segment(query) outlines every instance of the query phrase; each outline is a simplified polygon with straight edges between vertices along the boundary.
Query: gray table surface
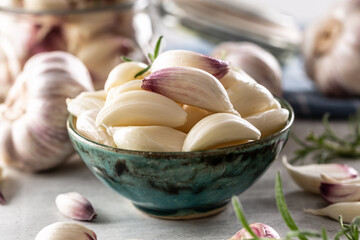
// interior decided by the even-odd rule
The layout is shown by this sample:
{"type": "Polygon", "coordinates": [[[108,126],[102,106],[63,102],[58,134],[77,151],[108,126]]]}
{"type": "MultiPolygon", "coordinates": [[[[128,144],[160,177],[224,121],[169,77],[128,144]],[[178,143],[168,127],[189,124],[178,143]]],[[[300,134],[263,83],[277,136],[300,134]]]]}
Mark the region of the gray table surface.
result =
{"type": "MultiPolygon", "coordinates": [[[[142,214],[132,206],[130,202],[105,186],[99,181],[95,177],[80,160],[74,160],[55,171],[36,175],[22,173],[10,170],[6,172],[7,178],[2,185],[3,191],[7,198],[8,202],[6,206],[0,206],[0,240],[27,240],[34,239],[37,233],[46,225],[59,221],[71,221],[59,213],[55,205],[55,198],[57,194],[72,191],[80,192],[92,202],[98,214],[98,218],[93,223],[82,223],[97,233],[99,239],[113,240],[132,239],[228,239],[241,228],[230,205],[224,211],[217,215],[197,220],[185,221],[174,221],[155,219],[142,214]]],[[[277,210],[274,195],[274,184],[276,171],[280,171],[283,179],[284,191],[287,202],[294,219],[301,229],[318,230],[325,225],[332,237],[339,228],[337,222],[331,219],[309,215],[303,212],[303,208],[316,208],[326,206],[325,202],[317,195],[305,193],[294,184],[281,164],[280,157],[285,154],[291,157],[297,146],[290,138],[280,156],[256,183],[239,197],[245,209],[249,222],[259,222],[266,223],[272,226],[284,237],[288,230],[277,210]]],[[[294,132],[301,137],[310,130],[321,131],[321,125],[320,121],[297,120],[293,127],[294,132]]],[[[344,122],[333,123],[336,130],[341,133],[347,127],[344,122]]],[[[360,166],[360,163],[353,162],[349,163],[359,170],[360,166]]]]}

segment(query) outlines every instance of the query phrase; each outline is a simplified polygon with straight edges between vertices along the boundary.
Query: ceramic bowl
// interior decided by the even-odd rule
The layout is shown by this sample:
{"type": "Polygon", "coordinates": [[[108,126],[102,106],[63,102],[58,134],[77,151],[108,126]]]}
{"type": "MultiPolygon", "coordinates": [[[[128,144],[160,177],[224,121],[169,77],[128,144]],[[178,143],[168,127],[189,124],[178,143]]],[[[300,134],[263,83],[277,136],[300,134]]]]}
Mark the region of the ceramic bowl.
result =
{"type": "Polygon", "coordinates": [[[69,135],[74,147],[87,166],[99,180],[132,202],[134,206],[143,212],[154,217],[169,219],[188,219],[204,217],[217,213],[224,209],[232,196],[240,194],[250,187],[265,171],[277,157],[288,139],[289,131],[294,119],[294,114],[290,105],[283,100],[278,99],[284,108],[288,109],[290,113],[286,125],[279,131],[262,139],[241,145],[211,150],[188,152],[158,152],[136,151],[115,148],[103,145],[90,140],[79,134],[74,127],[74,117],[70,115],[67,124],[69,135]]]}

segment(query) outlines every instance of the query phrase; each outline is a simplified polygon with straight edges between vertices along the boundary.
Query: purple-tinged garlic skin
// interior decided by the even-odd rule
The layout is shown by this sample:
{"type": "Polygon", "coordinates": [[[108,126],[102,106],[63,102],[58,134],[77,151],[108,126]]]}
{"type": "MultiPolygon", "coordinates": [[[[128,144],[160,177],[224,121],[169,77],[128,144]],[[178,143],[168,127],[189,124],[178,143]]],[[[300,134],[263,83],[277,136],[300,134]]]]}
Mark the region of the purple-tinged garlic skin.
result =
{"type": "Polygon", "coordinates": [[[359,78],[360,72],[360,37],[359,33],[360,29],[360,6],[359,1],[349,0],[345,0],[328,10],[326,14],[321,18],[311,23],[305,31],[302,49],[305,63],[305,69],[309,77],[314,80],[321,92],[325,95],[331,97],[339,97],[360,96],[360,90],[359,78]]]}
{"type": "Polygon", "coordinates": [[[294,166],[288,163],[285,155],[283,158],[283,163],[289,173],[291,177],[297,185],[306,191],[318,194],[320,194],[321,174],[325,174],[331,177],[339,180],[355,178],[358,176],[358,172],[353,168],[345,164],[336,164],[338,163],[330,164],[314,164],[298,166],[294,166]]]}
{"type": "Polygon", "coordinates": [[[94,209],[92,205],[85,197],[80,194],[76,192],[70,192],[63,194],[59,194],[56,198],[55,202],[58,209],[63,215],[69,218],[74,220],[85,221],[91,221],[96,218],[96,214],[94,209]]]}
{"type": "Polygon", "coordinates": [[[81,61],[72,55],[64,52],[51,52],[38,54],[31,58],[26,64],[23,71],[16,80],[9,92],[4,104],[0,105],[0,148],[0,160],[9,166],[28,171],[40,171],[54,168],[63,163],[74,151],[67,132],[66,125],[68,114],[65,99],[69,98],[73,98],[83,91],[94,91],[90,76],[86,68],[81,61]]]}
{"type": "Polygon", "coordinates": [[[76,223],[68,222],[56,222],[45,227],[36,235],[35,240],[97,240],[97,236],[96,235],[93,231],[82,225],[76,223]]]}
{"type": "Polygon", "coordinates": [[[209,73],[218,79],[220,79],[227,74],[229,70],[229,66],[227,62],[205,55],[198,53],[190,51],[184,50],[169,50],[159,55],[155,60],[152,65],[151,69],[152,73],[165,68],[178,67],[192,67],[200,69],[205,71],[209,73]]]}
{"type": "MultiPolygon", "coordinates": [[[[256,236],[260,238],[267,238],[276,239],[280,239],[280,237],[279,235],[273,228],[266,224],[260,223],[253,223],[249,225],[249,226],[256,236]]],[[[228,240],[238,240],[253,239],[253,236],[244,228],[239,231],[230,239],[228,240]]]]}
{"type": "Polygon", "coordinates": [[[171,68],[166,68],[153,72],[143,79],[141,87],[143,89],[161,94],[177,102],[194,106],[213,112],[226,112],[238,115],[238,114],[234,109],[232,104],[225,89],[217,78],[205,71],[197,68],[189,67],[169,67],[171,68]]]}
{"type": "Polygon", "coordinates": [[[320,192],[322,196],[327,202],[332,203],[345,202],[349,202],[360,201],[360,178],[355,178],[343,180],[339,180],[330,177],[326,175],[322,174],[321,177],[321,181],[320,192]]]}
{"type": "Polygon", "coordinates": [[[218,45],[214,50],[212,54],[215,58],[219,58],[224,57],[225,60],[230,62],[230,66],[235,69],[240,69],[244,71],[248,74],[260,84],[264,86],[273,94],[278,96],[282,96],[282,73],[280,65],[277,60],[273,55],[254,43],[246,42],[225,42],[218,45]]]}

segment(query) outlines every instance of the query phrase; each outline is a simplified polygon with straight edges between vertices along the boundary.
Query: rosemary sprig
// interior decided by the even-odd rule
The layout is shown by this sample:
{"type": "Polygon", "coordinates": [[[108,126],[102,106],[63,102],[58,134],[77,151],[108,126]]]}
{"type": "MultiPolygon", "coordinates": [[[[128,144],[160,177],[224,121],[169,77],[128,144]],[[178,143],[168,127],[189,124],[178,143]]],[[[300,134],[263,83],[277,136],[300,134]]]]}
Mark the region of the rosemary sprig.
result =
{"type": "Polygon", "coordinates": [[[305,159],[308,155],[312,155],[314,160],[319,163],[325,163],[337,158],[348,158],[353,159],[360,158],[360,110],[355,115],[349,117],[349,132],[346,136],[342,137],[338,137],[331,127],[329,123],[329,114],[324,114],[322,121],[324,127],[324,131],[321,135],[317,135],[313,132],[309,133],[304,140],[299,139],[296,135],[292,134],[293,139],[302,147],[295,151],[295,155],[290,161],[290,163],[294,163],[305,159]]]}
{"type": "MultiPolygon", "coordinates": [[[[150,61],[150,63],[142,70],[135,74],[134,78],[138,78],[136,77],[140,76],[146,72],[150,69],[152,64],[158,56],[160,51],[161,42],[163,38],[163,36],[160,36],[157,41],[156,46],[155,44],[154,54],[148,53],[148,57],[150,61]]],[[[129,58],[125,57],[127,56],[123,56],[121,57],[124,62],[132,62],[133,60],[129,58]]]]}
{"type": "MultiPolygon", "coordinates": [[[[296,237],[297,238],[303,240],[307,240],[310,238],[317,239],[328,240],[328,235],[326,230],[323,226],[319,232],[315,231],[306,231],[300,230],[293,220],[288,209],[283,192],[282,187],[282,183],[280,173],[278,172],[276,177],[275,186],[276,203],[286,225],[289,227],[290,231],[286,235],[286,240],[290,240],[296,237]]],[[[349,240],[359,240],[360,233],[359,232],[360,221],[360,217],[356,217],[350,224],[344,224],[341,216],[339,216],[340,229],[334,237],[334,240],[340,240],[341,237],[345,236],[349,240]]],[[[245,229],[252,235],[255,240],[269,240],[272,238],[260,238],[255,235],[248,223],[245,216],[244,211],[239,200],[236,196],[232,196],[232,202],[234,210],[240,222],[245,229]]]]}

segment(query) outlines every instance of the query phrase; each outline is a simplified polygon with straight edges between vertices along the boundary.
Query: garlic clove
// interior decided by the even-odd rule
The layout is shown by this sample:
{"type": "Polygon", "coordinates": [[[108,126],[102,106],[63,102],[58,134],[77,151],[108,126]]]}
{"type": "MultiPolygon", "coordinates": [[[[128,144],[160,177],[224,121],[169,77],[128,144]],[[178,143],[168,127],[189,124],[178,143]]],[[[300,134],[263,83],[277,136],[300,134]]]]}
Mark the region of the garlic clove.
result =
{"type": "Polygon", "coordinates": [[[272,108],[274,103],[273,101],[274,97],[265,87],[257,83],[241,81],[237,81],[237,82],[227,89],[227,92],[231,102],[233,104],[234,108],[242,117],[246,117],[255,114],[268,110],[272,108]]]}
{"type": "Polygon", "coordinates": [[[224,87],[226,89],[230,88],[233,85],[238,81],[248,82],[252,82],[255,83],[257,82],[246,73],[242,70],[238,69],[230,69],[228,73],[223,77],[220,79],[219,80],[224,87]]]}
{"type": "Polygon", "coordinates": [[[286,123],[289,115],[289,111],[286,109],[280,108],[282,109],[273,109],[247,117],[245,119],[258,129],[260,130],[261,134],[261,138],[265,137],[281,129],[286,123]]]}
{"type": "Polygon", "coordinates": [[[110,88],[107,95],[106,102],[105,104],[111,101],[116,98],[119,94],[129,91],[134,90],[142,90],[141,86],[142,82],[142,80],[131,80],[121,85],[110,88]]]}
{"type": "Polygon", "coordinates": [[[353,168],[345,164],[314,164],[299,166],[295,166],[288,164],[286,156],[283,156],[283,163],[288,172],[297,185],[306,191],[319,194],[320,192],[321,178],[321,174],[325,173],[330,176],[337,179],[345,179],[354,178],[358,176],[358,172],[353,168]]]}
{"type": "Polygon", "coordinates": [[[97,237],[95,233],[91,230],[82,225],[76,223],[68,222],[56,222],[45,227],[36,235],[35,240],[97,240],[97,237]]]}
{"type": "Polygon", "coordinates": [[[218,45],[214,50],[212,56],[217,57],[221,57],[225,52],[225,60],[230,62],[231,67],[235,68],[242,69],[260,84],[267,88],[269,91],[275,95],[280,96],[282,95],[282,76],[281,69],[280,65],[274,56],[262,48],[257,45],[253,43],[247,42],[225,42],[218,45]]]}
{"type": "Polygon", "coordinates": [[[320,192],[322,196],[326,201],[330,203],[345,202],[349,202],[360,201],[360,179],[358,178],[354,179],[350,182],[343,181],[335,179],[326,175],[322,174],[321,177],[321,181],[320,192]]]}
{"type": "Polygon", "coordinates": [[[109,146],[115,147],[115,144],[112,137],[108,135],[108,134],[105,128],[96,126],[96,118],[100,110],[101,109],[92,109],[83,112],[80,114],[76,121],[76,128],[79,133],[87,138],[96,142],[99,143],[109,146]]]}
{"type": "Polygon", "coordinates": [[[123,149],[142,151],[171,152],[176,152],[181,151],[186,134],[182,132],[172,128],[163,126],[130,126],[126,127],[111,127],[107,129],[111,134],[117,147],[123,149]]]}
{"type": "Polygon", "coordinates": [[[141,90],[133,90],[120,94],[113,100],[108,103],[102,108],[97,117],[96,122],[96,126],[103,126],[107,127],[112,126],[131,126],[129,125],[137,126],[154,125],[174,127],[182,126],[186,121],[186,112],[174,101],[162,95],[152,92],[141,90]]]}
{"type": "MultiPolygon", "coordinates": [[[[278,233],[273,228],[266,224],[260,223],[253,223],[249,225],[249,226],[256,236],[260,238],[280,239],[280,237],[278,233]]],[[[253,239],[253,236],[244,228],[243,228],[239,231],[231,238],[228,240],[238,240],[253,239]]]]}
{"type": "Polygon", "coordinates": [[[217,145],[235,141],[246,140],[255,140],[260,138],[260,131],[248,122],[242,118],[233,114],[225,113],[215,113],[204,118],[197,123],[189,132],[184,142],[183,151],[190,151],[205,150],[217,145]]]}
{"type": "Polygon", "coordinates": [[[100,109],[104,106],[105,102],[105,101],[96,97],[92,97],[87,95],[81,95],[80,93],[80,95],[73,99],[66,99],[67,108],[70,113],[75,116],[78,117],[85,111],[93,109],[100,109]]]}
{"type": "Polygon", "coordinates": [[[213,112],[225,112],[237,114],[232,105],[226,91],[219,81],[212,75],[200,69],[189,67],[173,67],[159,70],[150,74],[142,80],[142,88],[151,91],[161,94],[177,102],[194,106],[213,112]]]}
{"type": "Polygon", "coordinates": [[[338,220],[339,216],[341,215],[345,223],[350,223],[355,217],[360,216],[360,202],[340,202],[342,203],[338,203],[332,204],[324,208],[320,209],[304,209],[305,212],[308,213],[319,216],[326,216],[331,218],[335,220],[338,220]]]}
{"type": "Polygon", "coordinates": [[[221,60],[216,59],[199,53],[185,50],[169,50],[159,55],[152,64],[151,71],[154,72],[162,69],[176,67],[191,67],[200,69],[207,72],[212,75],[216,78],[219,79],[226,75],[229,69],[229,67],[227,63],[221,60]]]}
{"type": "Polygon", "coordinates": [[[59,194],[56,198],[55,202],[58,209],[63,215],[73,220],[88,221],[95,219],[96,215],[95,211],[91,203],[84,197],[80,194],[76,192],[70,192],[63,194],[59,194]]]}
{"type": "Polygon", "coordinates": [[[186,123],[182,126],[177,128],[177,130],[179,130],[185,133],[188,133],[194,125],[202,119],[210,114],[209,112],[200,108],[193,106],[184,104],[182,107],[187,114],[186,123]]]}
{"type": "Polygon", "coordinates": [[[86,91],[82,92],[77,96],[80,98],[85,97],[94,98],[98,99],[103,100],[105,101],[107,97],[107,92],[106,94],[105,90],[100,90],[96,91],[86,91]]]}
{"type": "MultiPolygon", "coordinates": [[[[121,85],[127,82],[135,79],[135,75],[147,67],[144,63],[136,62],[125,62],[116,66],[110,73],[107,80],[106,80],[104,88],[107,93],[111,88],[116,86],[121,85]]],[[[143,78],[146,73],[141,76],[137,77],[139,79],[143,78]]]]}

